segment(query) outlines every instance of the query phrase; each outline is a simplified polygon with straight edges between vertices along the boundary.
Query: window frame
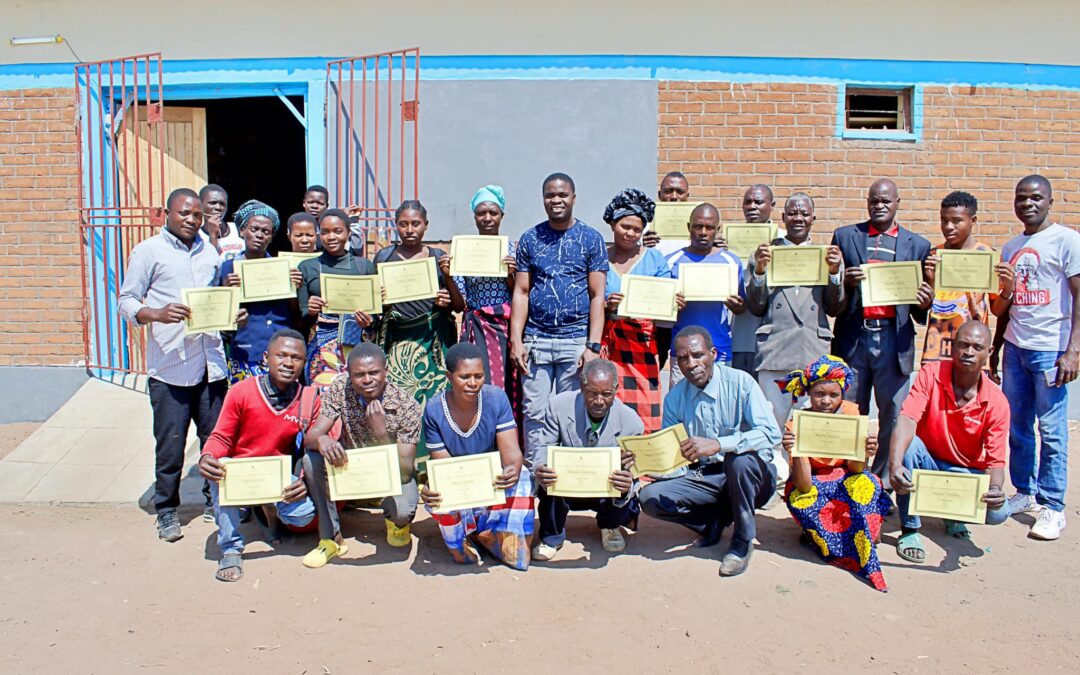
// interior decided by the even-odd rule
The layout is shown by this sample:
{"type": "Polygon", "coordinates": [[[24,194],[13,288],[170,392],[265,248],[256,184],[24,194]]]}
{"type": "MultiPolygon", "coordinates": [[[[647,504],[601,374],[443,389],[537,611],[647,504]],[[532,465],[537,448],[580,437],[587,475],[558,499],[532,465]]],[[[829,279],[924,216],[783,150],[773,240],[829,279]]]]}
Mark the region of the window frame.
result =
{"type": "Polygon", "coordinates": [[[836,136],[844,139],[896,141],[903,142],[921,142],[923,132],[923,89],[921,85],[913,84],[886,84],[870,82],[849,82],[839,84],[837,90],[837,107],[836,136]],[[864,91],[870,95],[910,90],[911,94],[910,98],[911,108],[910,113],[911,129],[902,131],[847,129],[847,97],[849,88],[864,91]]]}

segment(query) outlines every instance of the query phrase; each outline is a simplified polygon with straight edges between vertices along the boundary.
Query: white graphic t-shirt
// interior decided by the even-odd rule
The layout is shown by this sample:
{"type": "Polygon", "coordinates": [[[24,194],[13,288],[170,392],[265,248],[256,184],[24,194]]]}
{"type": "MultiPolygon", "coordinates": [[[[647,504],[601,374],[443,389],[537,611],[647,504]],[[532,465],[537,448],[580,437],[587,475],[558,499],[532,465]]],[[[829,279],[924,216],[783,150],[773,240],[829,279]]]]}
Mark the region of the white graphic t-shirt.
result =
{"type": "Polygon", "coordinates": [[[225,237],[220,237],[218,241],[218,248],[222,261],[238,258],[243,254],[246,248],[246,243],[237,230],[235,223],[229,221],[229,234],[225,237]]]}
{"type": "Polygon", "coordinates": [[[1032,236],[1019,235],[1010,240],[1002,249],[1002,258],[1015,268],[1015,287],[1005,339],[1016,346],[1029,350],[1056,352],[1065,350],[1070,337],[1073,300],[1069,286],[1069,278],[1080,273],[1080,233],[1057,224],[1053,224],[1032,236]]]}

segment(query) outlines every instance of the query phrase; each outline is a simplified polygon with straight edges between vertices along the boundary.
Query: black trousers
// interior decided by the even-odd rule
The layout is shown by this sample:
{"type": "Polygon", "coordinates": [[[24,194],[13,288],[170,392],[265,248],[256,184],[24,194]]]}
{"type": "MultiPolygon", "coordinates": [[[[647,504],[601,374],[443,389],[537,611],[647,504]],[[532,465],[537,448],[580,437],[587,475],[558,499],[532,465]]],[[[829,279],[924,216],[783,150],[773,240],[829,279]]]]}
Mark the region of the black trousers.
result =
{"type": "MultiPolygon", "coordinates": [[[[201,447],[205,445],[217,421],[228,386],[226,378],[210,383],[205,376],[201,383],[191,386],[173,385],[151,378],[148,386],[153,415],[153,428],[156,444],[156,478],[154,504],[158,513],[173,511],[180,505],[180,486],[189,425],[194,421],[201,447]]],[[[207,506],[212,504],[208,483],[204,482],[203,491],[207,506]]]]}
{"type": "Polygon", "coordinates": [[[597,526],[601,529],[612,529],[628,524],[639,511],[637,500],[632,498],[623,506],[616,506],[613,499],[607,498],[585,499],[572,499],[550,496],[541,486],[538,490],[538,505],[539,535],[542,542],[551,546],[560,546],[565,540],[565,524],[569,511],[592,510],[596,511],[597,526]]]}

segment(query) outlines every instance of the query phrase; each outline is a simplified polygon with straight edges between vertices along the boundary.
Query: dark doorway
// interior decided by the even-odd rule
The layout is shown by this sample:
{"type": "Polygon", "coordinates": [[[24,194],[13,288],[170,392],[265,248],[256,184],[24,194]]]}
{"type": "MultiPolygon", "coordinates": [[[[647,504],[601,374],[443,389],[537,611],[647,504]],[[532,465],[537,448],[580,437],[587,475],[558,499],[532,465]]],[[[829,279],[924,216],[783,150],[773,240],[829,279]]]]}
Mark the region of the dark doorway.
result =
{"type": "MultiPolygon", "coordinates": [[[[258,199],[278,210],[282,225],[272,249],[288,248],[284,230],[286,221],[291,214],[300,210],[306,182],[306,130],[277,96],[244,98],[183,101],[181,105],[206,108],[207,164],[209,182],[221,184],[229,194],[229,221],[239,205],[250,199],[258,199]]],[[[303,113],[303,97],[291,96],[288,100],[303,113]]]]}

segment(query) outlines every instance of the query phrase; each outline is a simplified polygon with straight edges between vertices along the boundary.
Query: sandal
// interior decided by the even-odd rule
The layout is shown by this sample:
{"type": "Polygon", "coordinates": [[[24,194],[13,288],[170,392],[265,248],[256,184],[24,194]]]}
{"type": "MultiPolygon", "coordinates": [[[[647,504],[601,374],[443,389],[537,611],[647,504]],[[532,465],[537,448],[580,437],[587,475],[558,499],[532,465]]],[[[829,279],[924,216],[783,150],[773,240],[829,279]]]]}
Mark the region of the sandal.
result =
{"type": "Polygon", "coordinates": [[[971,535],[970,531],[964,523],[956,521],[946,520],[946,531],[948,536],[959,539],[970,539],[971,535]]]}
{"type": "Polygon", "coordinates": [[[338,544],[332,539],[322,539],[317,547],[303,557],[302,564],[306,567],[313,569],[321,568],[334,558],[342,555],[348,551],[347,547],[343,544],[338,544]]]}
{"type": "Polygon", "coordinates": [[[910,532],[902,535],[897,541],[896,549],[899,556],[903,559],[916,564],[922,564],[926,562],[926,552],[919,532],[910,532]],[[917,551],[923,555],[919,558],[913,553],[908,553],[908,551],[917,551]]]}
{"type": "Polygon", "coordinates": [[[243,561],[241,553],[226,553],[219,562],[218,569],[215,575],[216,579],[223,582],[235,582],[240,580],[243,576],[243,561]],[[235,576],[226,576],[225,572],[232,569],[238,570],[235,576]]]}

